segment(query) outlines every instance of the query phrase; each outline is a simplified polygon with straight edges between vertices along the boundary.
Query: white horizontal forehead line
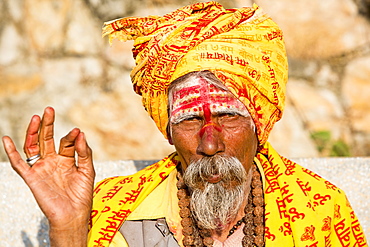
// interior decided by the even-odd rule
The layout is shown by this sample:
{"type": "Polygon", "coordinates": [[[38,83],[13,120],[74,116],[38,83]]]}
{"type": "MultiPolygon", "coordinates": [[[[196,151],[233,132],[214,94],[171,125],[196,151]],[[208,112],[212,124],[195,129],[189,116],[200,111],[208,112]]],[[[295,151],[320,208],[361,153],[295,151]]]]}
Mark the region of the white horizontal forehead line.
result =
{"type": "Polygon", "coordinates": [[[175,92],[179,91],[182,89],[199,85],[204,84],[199,81],[202,80],[203,80],[207,82],[208,88],[210,85],[214,85],[217,89],[227,92],[229,92],[231,93],[227,87],[223,84],[221,82],[217,83],[206,78],[200,77],[190,77],[190,78],[176,85],[172,90],[175,92]]]}

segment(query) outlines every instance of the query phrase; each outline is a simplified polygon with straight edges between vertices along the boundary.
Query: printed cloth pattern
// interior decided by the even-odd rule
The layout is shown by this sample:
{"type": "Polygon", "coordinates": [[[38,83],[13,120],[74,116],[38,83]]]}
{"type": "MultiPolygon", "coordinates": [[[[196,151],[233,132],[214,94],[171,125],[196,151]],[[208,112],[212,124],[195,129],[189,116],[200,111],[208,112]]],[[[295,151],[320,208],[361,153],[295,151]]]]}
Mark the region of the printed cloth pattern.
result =
{"type": "Polygon", "coordinates": [[[98,183],[94,190],[94,199],[89,224],[88,246],[100,247],[107,246],[112,242],[115,235],[123,223],[127,218],[137,207],[169,174],[176,167],[178,160],[177,155],[173,154],[166,157],[162,160],[138,172],[131,176],[121,176],[108,178],[98,183]]]}
{"type": "MultiPolygon", "coordinates": [[[[301,247],[356,246],[367,246],[365,236],[358,220],[343,191],[313,172],[281,156],[266,142],[254,159],[262,174],[264,182],[265,217],[265,247],[282,246],[290,247],[297,246],[301,247]]],[[[107,178],[97,185],[94,192],[94,203],[90,222],[89,247],[98,247],[109,246],[120,227],[128,216],[156,186],[162,182],[171,171],[175,168],[179,161],[175,153],[131,176],[107,178]]],[[[181,239],[177,239],[180,245],[182,246],[181,239]]],[[[174,236],[180,236],[177,231],[174,236]]]]}

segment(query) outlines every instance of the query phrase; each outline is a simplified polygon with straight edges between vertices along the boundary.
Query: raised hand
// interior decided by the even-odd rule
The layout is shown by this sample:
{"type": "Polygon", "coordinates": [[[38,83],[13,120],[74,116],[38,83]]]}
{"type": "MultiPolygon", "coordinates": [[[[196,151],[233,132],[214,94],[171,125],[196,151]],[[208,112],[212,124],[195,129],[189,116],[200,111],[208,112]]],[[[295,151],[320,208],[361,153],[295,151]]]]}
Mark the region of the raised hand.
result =
{"type": "Polygon", "coordinates": [[[86,246],[87,228],[92,202],[93,187],[95,174],[92,161],[92,152],[87,143],[84,134],[80,130],[76,128],[70,131],[66,136],[61,139],[58,154],[55,149],[54,138],[54,124],[55,114],[53,108],[47,107],[44,112],[42,120],[37,116],[33,116],[28,127],[25,140],[24,149],[25,154],[29,158],[39,154],[40,158],[29,161],[30,165],[23,160],[10,137],[3,137],[3,141],[4,147],[13,168],[23,179],[31,190],[39,206],[49,221],[50,227],[50,238],[52,246],[86,246]]]}

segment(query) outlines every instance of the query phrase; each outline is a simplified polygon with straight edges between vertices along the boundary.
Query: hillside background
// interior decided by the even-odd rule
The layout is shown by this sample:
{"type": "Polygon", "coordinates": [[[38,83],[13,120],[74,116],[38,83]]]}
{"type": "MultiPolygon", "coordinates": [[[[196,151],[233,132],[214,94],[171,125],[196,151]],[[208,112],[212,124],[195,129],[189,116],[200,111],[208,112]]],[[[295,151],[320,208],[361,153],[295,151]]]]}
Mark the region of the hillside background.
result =
{"type": "MultiPolygon", "coordinates": [[[[115,42],[110,47],[107,40],[100,37],[103,22],[122,17],[135,16],[162,15],[194,1],[163,0],[0,0],[0,135],[10,135],[21,151],[28,122],[33,114],[42,114],[44,106],[53,106],[57,111],[55,135],[59,139],[75,126],[85,131],[96,160],[159,159],[174,150],[162,136],[141,106],[141,100],[132,90],[129,74],[134,64],[131,53],[132,42],[115,42]]],[[[269,141],[282,155],[291,157],[354,156],[370,156],[370,0],[255,0],[278,24],[284,32],[290,68],[290,77],[287,88],[287,105],[284,118],[275,126],[269,141]]],[[[251,6],[253,1],[227,0],[220,2],[227,8],[251,6]]],[[[0,148],[0,161],[6,161],[5,152],[0,148]]]]}

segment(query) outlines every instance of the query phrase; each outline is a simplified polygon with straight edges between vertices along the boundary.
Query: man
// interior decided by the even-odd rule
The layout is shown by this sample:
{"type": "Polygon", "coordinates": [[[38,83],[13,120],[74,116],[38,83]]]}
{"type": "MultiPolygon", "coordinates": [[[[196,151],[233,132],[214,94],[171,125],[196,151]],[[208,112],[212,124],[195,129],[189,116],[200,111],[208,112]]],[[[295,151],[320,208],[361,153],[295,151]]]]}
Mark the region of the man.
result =
{"type": "Polygon", "coordinates": [[[53,137],[54,110],[46,107],[42,121],[37,115],[32,118],[27,132],[24,150],[28,158],[26,164],[21,158],[10,138],[3,138],[5,148],[13,167],[27,183],[50,223],[50,238],[52,246],[100,246],[328,246],[367,246],[365,238],[360,225],[343,192],[335,186],[312,172],[277,154],[267,140],[274,123],[280,119],[284,105],[284,94],[287,77],[287,63],[281,30],[259,7],[225,10],[215,2],[192,4],[161,17],[128,18],[106,23],[104,34],[122,40],[135,39],[133,54],[137,64],[131,75],[135,91],[142,96],[144,106],[163,134],[176,149],[175,153],[131,176],[109,178],[102,181],[93,189],[94,173],[90,149],[87,144],[83,133],[78,129],[74,129],[61,140],[59,152],[55,152],[53,137]],[[77,165],[74,156],[76,151],[78,155],[77,165]]]}

